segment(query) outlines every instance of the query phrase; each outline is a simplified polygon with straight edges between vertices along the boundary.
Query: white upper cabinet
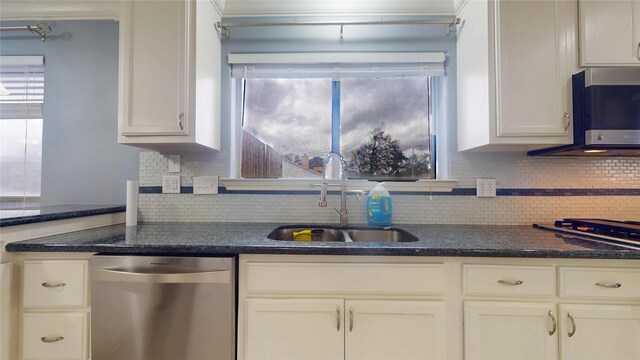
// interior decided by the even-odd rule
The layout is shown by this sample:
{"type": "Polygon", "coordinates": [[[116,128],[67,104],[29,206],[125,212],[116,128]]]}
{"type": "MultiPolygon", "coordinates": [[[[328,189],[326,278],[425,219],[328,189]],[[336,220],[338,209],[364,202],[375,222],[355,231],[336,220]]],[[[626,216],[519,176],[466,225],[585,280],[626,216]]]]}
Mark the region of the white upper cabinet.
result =
{"type": "Polygon", "coordinates": [[[640,1],[624,0],[610,0],[600,1],[591,0],[587,1],[580,1],[579,7],[580,19],[580,64],[585,67],[606,66],[640,66],[640,1]]]}
{"type": "Polygon", "coordinates": [[[527,150],[572,143],[571,75],[577,71],[576,39],[577,7],[576,1],[468,1],[458,13],[463,22],[458,31],[457,51],[458,131],[458,150],[478,148],[493,150],[527,150]]]}
{"type": "Polygon", "coordinates": [[[173,0],[168,1],[127,1],[122,3],[120,37],[120,83],[119,142],[160,151],[168,150],[220,149],[220,62],[221,54],[220,39],[214,24],[220,20],[220,14],[210,0],[173,0]]]}

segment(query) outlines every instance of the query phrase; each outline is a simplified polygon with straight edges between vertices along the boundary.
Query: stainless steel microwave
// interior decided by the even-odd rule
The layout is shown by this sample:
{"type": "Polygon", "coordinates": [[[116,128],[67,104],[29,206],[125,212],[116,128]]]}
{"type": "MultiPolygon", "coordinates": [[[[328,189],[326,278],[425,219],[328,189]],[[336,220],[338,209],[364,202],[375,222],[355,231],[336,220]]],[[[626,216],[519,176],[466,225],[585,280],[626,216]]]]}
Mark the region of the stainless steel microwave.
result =
{"type": "Polygon", "coordinates": [[[534,156],[546,155],[567,156],[625,156],[640,157],[640,68],[595,68],[586,70],[574,75],[572,79],[574,140],[573,144],[545,149],[530,151],[527,155],[534,156]]]}

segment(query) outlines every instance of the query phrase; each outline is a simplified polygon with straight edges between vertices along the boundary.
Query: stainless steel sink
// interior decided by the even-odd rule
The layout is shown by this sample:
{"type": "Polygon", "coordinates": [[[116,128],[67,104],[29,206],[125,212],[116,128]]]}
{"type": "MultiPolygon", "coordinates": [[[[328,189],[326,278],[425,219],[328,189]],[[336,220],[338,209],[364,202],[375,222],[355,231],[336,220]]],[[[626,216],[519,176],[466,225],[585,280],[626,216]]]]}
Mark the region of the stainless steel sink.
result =
{"type": "Polygon", "coordinates": [[[354,242],[414,242],[419,240],[417,237],[406,231],[399,229],[390,228],[388,229],[360,229],[346,230],[348,237],[354,242]]]}
{"type": "Polygon", "coordinates": [[[293,241],[294,237],[293,233],[308,229],[311,230],[311,241],[345,241],[344,234],[338,228],[334,228],[322,226],[323,227],[303,226],[282,226],[273,230],[267,237],[272,240],[293,241]]]}
{"type": "Polygon", "coordinates": [[[272,240],[293,241],[294,239],[293,233],[308,229],[311,230],[311,241],[327,241],[350,242],[414,242],[420,240],[412,234],[404,230],[395,228],[370,228],[348,227],[342,228],[338,227],[324,226],[286,225],[288,226],[281,226],[273,230],[267,237],[272,240]]]}

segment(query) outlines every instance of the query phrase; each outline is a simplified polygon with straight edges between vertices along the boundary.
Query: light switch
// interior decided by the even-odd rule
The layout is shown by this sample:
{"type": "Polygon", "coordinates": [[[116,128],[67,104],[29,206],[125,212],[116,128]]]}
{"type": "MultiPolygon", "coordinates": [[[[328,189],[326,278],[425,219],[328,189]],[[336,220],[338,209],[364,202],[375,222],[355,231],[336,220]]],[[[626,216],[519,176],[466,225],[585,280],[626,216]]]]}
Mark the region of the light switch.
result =
{"type": "Polygon", "coordinates": [[[171,173],[179,173],[180,171],[180,164],[181,160],[180,159],[180,155],[169,155],[168,158],[168,171],[171,173]]]}
{"type": "Polygon", "coordinates": [[[201,176],[197,177],[193,177],[193,194],[218,194],[218,176],[201,176]]]}

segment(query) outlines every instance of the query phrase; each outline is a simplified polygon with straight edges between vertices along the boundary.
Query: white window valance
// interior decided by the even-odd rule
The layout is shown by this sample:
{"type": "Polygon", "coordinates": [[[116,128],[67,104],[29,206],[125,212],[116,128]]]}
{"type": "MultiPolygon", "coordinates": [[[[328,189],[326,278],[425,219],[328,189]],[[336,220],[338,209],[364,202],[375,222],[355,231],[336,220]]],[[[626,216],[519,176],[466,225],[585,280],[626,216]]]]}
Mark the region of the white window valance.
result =
{"type": "Polygon", "coordinates": [[[445,66],[446,54],[442,52],[396,52],[392,53],[352,52],[340,52],[336,53],[277,53],[229,54],[228,62],[232,67],[232,76],[236,78],[331,78],[335,79],[357,77],[391,77],[414,76],[440,76],[445,74],[445,66]]]}

